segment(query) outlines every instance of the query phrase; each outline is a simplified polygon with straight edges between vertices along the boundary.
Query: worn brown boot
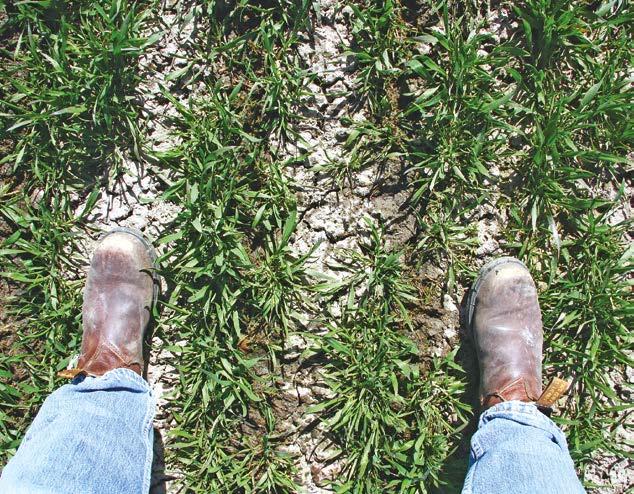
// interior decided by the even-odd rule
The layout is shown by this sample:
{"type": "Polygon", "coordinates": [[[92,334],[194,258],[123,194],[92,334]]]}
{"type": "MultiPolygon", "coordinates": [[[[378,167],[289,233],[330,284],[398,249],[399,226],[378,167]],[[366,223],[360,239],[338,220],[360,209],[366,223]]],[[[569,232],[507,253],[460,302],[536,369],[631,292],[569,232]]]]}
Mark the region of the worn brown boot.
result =
{"type": "Polygon", "coordinates": [[[92,258],[83,297],[83,340],[77,368],[60,373],[66,377],[82,374],[93,376],[100,376],[113,369],[120,368],[130,369],[142,375],[144,370],[143,347],[144,333],[150,319],[152,307],[158,292],[158,284],[154,274],[156,257],[153,249],[140,233],[130,229],[116,228],[106,234],[97,247],[92,258]]]}
{"type": "Polygon", "coordinates": [[[483,267],[470,292],[468,304],[467,325],[474,339],[480,370],[480,402],[483,410],[504,401],[518,400],[524,402],[536,402],[537,406],[548,407],[565,392],[568,384],[558,379],[542,396],[542,376],[541,372],[543,335],[541,316],[535,285],[525,265],[515,258],[505,257],[493,261],[483,267]]]}

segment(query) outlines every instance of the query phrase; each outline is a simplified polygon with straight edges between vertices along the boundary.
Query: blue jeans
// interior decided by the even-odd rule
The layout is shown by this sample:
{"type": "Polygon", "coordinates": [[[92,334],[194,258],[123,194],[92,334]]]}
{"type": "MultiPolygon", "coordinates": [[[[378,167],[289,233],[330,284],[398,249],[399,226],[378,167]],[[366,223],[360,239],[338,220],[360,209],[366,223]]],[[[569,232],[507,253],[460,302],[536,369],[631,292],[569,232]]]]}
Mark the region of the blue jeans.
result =
{"type": "MultiPolygon", "coordinates": [[[[90,494],[147,493],[150,486],[153,435],[152,422],[155,410],[155,400],[147,383],[134,372],[124,369],[116,369],[99,378],[79,378],[55,391],[44,403],[17,452],[5,468],[0,479],[0,493],[23,494],[90,494]]],[[[473,437],[470,464],[462,494],[583,493],[583,489],[576,476],[563,433],[533,405],[517,402],[506,402],[493,407],[481,415],[479,429],[473,437]]]]}
{"type": "Polygon", "coordinates": [[[134,372],[126,369],[115,369],[98,378],[80,377],[56,390],[45,401],[26,434],[17,452],[4,469],[0,481],[0,493],[5,494],[116,494],[120,493],[145,494],[149,491],[153,449],[153,429],[152,424],[156,406],[156,401],[147,382],[134,372]]]}
{"type": "Polygon", "coordinates": [[[536,494],[576,494],[585,492],[575,472],[574,466],[569,454],[566,439],[561,430],[533,404],[511,401],[493,406],[481,415],[478,430],[472,438],[469,466],[462,493],[467,494],[536,494]]]}

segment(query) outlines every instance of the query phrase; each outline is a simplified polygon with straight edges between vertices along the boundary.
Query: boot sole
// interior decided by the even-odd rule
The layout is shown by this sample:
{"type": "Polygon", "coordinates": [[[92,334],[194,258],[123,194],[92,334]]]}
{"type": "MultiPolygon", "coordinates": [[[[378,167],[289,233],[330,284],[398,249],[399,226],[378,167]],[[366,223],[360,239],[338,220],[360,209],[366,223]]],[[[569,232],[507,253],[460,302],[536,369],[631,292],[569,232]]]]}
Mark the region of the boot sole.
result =
{"type": "Polygon", "coordinates": [[[124,227],[114,227],[107,232],[101,237],[100,241],[104,239],[108,236],[114,233],[126,233],[138,239],[144,246],[151,259],[153,268],[152,274],[153,282],[153,295],[152,306],[153,308],[159,296],[160,288],[160,280],[157,274],[157,271],[159,266],[157,262],[158,256],[153,246],[146,238],[141,231],[132,228],[124,227]]]}
{"type": "Polygon", "coordinates": [[[518,264],[528,271],[528,269],[524,263],[513,257],[508,256],[506,257],[501,257],[493,260],[484,265],[480,270],[478,275],[469,293],[467,301],[467,317],[466,326],[468,334],[474,339],[474,335],[472,326],[473,322],[473,316],[478,292],[484,280],[492,271],[501,266],[507,264],[518,264]]]}

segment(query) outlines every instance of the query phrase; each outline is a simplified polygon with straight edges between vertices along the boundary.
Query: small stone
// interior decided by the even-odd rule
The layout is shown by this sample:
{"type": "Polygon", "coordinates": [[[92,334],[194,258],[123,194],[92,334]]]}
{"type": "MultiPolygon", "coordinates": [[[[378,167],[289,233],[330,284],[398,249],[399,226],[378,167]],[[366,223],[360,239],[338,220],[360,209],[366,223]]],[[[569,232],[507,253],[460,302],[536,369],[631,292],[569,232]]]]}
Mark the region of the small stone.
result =
{"type": "Polygon", "coordinates": [[[344,97],[339,97],[334,100],[327,109],[327,113],[332,116],[336,116],[340,114],[343,108],[345,107],[348,100],[344,97]]]}
{"type": "Polygon", "coordinates": [[[313,83],[309,83],[306,88],[311,92],[311,103],[315,105],[319,110],[323,109],[328,103],[328,101],[321,88],[317,85],[313,83]]]}
{"type": "Polygon", "coordinates": [[[297,396],[302,404],[311,404],[317,401],[313,398],[312,391],[309,387],[297,386],[296,389],[297,396]]]}
{"type": "Polygon", "coordinates": [[[450,295],[446,293],[443,297],[443,305],[444,309],[450,312],[458,312],[458,309],[454,301],[450,295]]]}
{"type": "Polygon", "coordinates": [[[132,208],[120,197],[114,200],[109,210],[108,215],[109,219],[115,222],[122,220],[128,217],[132,214],[132,208]]]}
{"type": "Polygon", "coordinates": [[[329,388],[323,387],[318,385],[314,385],[311,390],[314,397],[319,400],[326,399],[330,399],[334,397],[335,393],[329,388]]]}
{"type": "Polygon", "coordinates": [[[445,338],[449,340],[453,340],[457,335],[457,332],[455,328],[453,327],[447,327],[445,330],[444,334],[445,338]]]}

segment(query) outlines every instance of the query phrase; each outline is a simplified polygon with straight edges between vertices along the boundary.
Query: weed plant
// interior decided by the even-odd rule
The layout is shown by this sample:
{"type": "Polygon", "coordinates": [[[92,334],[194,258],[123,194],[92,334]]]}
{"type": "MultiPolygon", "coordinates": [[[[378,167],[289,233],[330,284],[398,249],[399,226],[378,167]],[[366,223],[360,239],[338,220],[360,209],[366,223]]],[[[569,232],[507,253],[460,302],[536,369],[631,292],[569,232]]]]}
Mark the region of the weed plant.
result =
{"type": "Polygon", "coordinates": [[[310,253],[300,258],[292,257],[288,244],[296,226],[296,207],[282,166],[268,140],[272,136],[285,137],[291,132],[292,106],[301,93],[302,72],[293,59],[293,45],[309,4],[283,4],[267,7],[245,2],[230,7],[213,3],[195,6],[193,15],[209,25],[207,39],[200,41],[209,49],[193,53],[191,60],[206,63],[215,58],[222,66],[221,74],[203,74],[187,69],[176,77],[201,81],[206,87],[184,105],[165,92],[179,113],[176,138],[183,143],[155,156],[171,178],[162,199],[178,205],[183,209],[159,242],[166,245],[163,273],[172,290],[164,305],[169,316],[163,319],[163,338],[174,343],[167,348],[178,357],[179,385],[171,402],[176,425],[169,433],[170,462],[185,474],[185,483],[193,492],[297,492],[292,459],[281,449],[283,436],[277,428],[277,419],[270,402],[278,391],[275,385],[279,370],[277,355],[287,334],[294,329],[296,313],[308,286],[303,264],[310,253]]]}
{"type": "Polygon", "coordinates": [[[341,480],[335,481],[335,492],[370,493],[381,491],[409,493],[423,492],[440,483],[438,473],[447,457],[452,451],[455,430],[464,419],[467,408],[458,399],[463,385],[449,373],[448,360],[424,358],[404,330],[411,325],[407,307],[414,301],[413,290],[404,277],[400,252],[386,249],[383,232],[369,221],[369,242],[361,247],[361,253],[354,251],[341,252],[342,264],[337,268],[349,273],[342,282],[327,282],[319,285],[319,291],[326,296],[341,295],[341,315],[327,321],[328,331],[315,349],[327,356],[326,377],[333,397],[311,407],[310,412],[321,414],[342,453],[344,464],[341,480]],[[454,421],[448,420],[453,413],[454,421]]]}
{"type": "Polygon", "coordinates": [[[41,182],[64,180],[68,185],[76,181],[79,187],[93,183],[110,169],[111,175],[116,175],[116,166],[126,152],[131,152],[138,158],[141,152],[140,120],[137,86],[141,79],[138,66],[139,56],[161,36],[160,32],[147,37],[142,35],[150,11],[146,3],[121,0],[101,2],[19,2],[7,11],[8,17],[2,28],[2,37],[7,43],[2,51],[3,63],[0,102],[0,124],[4,138],[11,141],[10,150],[2,159],[2,163],[10,164],[16,174],[26,173],[41,182]]]}

